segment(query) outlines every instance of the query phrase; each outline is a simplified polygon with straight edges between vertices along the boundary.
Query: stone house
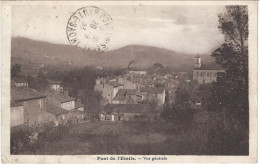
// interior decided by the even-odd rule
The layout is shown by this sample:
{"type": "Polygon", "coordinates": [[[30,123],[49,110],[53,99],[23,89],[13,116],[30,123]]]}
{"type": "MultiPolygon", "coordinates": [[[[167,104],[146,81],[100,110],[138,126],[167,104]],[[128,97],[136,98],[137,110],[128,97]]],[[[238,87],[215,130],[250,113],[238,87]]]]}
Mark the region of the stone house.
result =
{"type": "Polygon", "coordinates": [[[162,106],[165,102],[165,94],[166,96],[165,89],[162,87],[147,87],[145,88],[141,88],[140,93],[142,93],[145,98],[143,99],[146,100],[150,101],[154,100],[158,100],[158,106],[162,106]]]}
{"type": "Polygon", "coordinates": [[[75,101],[76,99],[72,97],[68,96],[68,92],[64,92],[65,94],[58,93],[54,92],[50,92],[47,97],[47,100],[51,102],[57,106],[66,110],[70,110],[75,109],[75,101]]]}
{"type": "Polygon", "coordinates": [[[96,91],[100,91],[103,97],[104,98],[105,98],[108,103],[111,103],[113,98],[116,96],[117,92],[121,89],[123,89],[123,85],[119,83],[116,81],[109,81],[104,83],[98,84],[97,83],[94,87],[95,92],[96,91]]]}
{"type": "MultiPolygon", "coordinates": [[[[21,87],[17,88],[11,88],[11,106],[12,106],[13,103],[19,103],[19,106],[14,107],[16,106],[11,107],[11,112],[11,114],[16,114],[21,113],[22,113],[22,109],[23,107],[23,118],[18,119],[13,116],[11,116],[11,120],[15,121],[13,120],[19,121],[19,123],[23,120],[23,122],[23,123],[31,125],[38,124],[42,124],[48,122],[52,120],[54,116],[46,111],[46,95],[29,88],[24,88],[26,87],[20,88],[21,87]]],[[[21,114],[18,116],[22,116],[21,114]]],[[[11,124],[15,125],[14,123],[11,124]]]]}
{"type": "Polygon", "coordinates": [[[63,92],[63,90],[62,81],[58,81],[48,80],[50,89],[58,92],[63,92]]]}
{"type": "Polygon", "coordinates": [[[150,109],[150,105],[148,104],[107,104],[105,108],[106,115],[107,114],[111,114],[111,119],[113,115],[114,117],[115,118],[110,120],[117,121],[126,121],[135,120],[142,117],[149,117],[150,109]]]}
{"type": "Polygon", "coordinates": [[[201,59],[198,55],[196,58],[196,60],[195,67],[193,71],[193,80],[199,81],[198,82],[199,84],[210,83],[215,81],[216,83],[217,79],[218,73],[222,73],[226,71],[221,68],[221,67],[214,65],[216,66],[210,66],[204,65],[201,63],[201,59]]]}
{"type": "Polygon", "coordinates": [[[26,79],[20,78],[14,78],[12,82],[15,87],[28,87],[28,83],[26,79]]]}
{"type": "Polygon", "coordinates": [[[137,102],[137,90],[133,89],[120,89],[117,94],[115,98],[112,100],[112,104],[136,104],[137,102]]]}

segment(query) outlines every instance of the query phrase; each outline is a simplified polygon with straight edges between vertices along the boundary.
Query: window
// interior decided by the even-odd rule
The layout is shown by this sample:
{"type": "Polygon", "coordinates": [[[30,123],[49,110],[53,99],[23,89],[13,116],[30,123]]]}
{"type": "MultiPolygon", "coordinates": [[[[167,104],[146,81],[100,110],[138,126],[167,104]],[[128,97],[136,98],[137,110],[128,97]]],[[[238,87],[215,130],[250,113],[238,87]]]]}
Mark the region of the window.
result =
{"type": "Polygon", "coordinates": [[[203,74],[201,71],[201,78],[203,74]]]}
{"type": "Polygon", "coordinates": [[[207,77],[209,77],[209,71],[207,74],[207,77]]]}

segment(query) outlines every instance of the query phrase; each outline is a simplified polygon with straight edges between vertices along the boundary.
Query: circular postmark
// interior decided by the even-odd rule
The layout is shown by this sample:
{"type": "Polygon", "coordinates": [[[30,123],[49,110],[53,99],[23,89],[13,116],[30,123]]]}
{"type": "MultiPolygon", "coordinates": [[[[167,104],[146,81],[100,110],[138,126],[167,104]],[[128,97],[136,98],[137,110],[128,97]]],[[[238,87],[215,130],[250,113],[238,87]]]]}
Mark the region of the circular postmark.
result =
{"type": "Polygon", "coordinates": [[[108,45],[111,39],[110,39],[113,32],[112,17],[103,10],[97,7],[92,6],[88,6],[79,9],[73,13],[71,17],[69,18],[66,29],[67,37],[69,41],[71,44],[82,48],[85,50],[90,51],[103,52],[108,49],[108,45]]]}

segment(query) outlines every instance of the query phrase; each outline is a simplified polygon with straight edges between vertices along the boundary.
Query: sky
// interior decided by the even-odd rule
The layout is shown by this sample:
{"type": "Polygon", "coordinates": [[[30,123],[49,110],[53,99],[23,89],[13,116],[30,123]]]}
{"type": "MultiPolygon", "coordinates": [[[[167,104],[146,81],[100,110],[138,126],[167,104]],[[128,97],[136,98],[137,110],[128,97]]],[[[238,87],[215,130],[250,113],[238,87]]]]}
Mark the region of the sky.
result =
{"type": "MultiPolygon", "coordinates": [[[[169,49],[178,52],[190,54],[209,54],[223,42],[224,38],[222,34],[218,29],[218,14],[224,11],[224,6],[119,6],[97,6],[107,12],[113,18],[113,32],[109,46],[109,50],[115,49],[129,45],[139,45],[152,46],[169,49]]],[[[24,37],[36,40],[45,41],[52,43],[65,44],[70,44],[67,38],[66,30],[67,23],[72,13],[83,6],[13,6],[12,11],[12,37],[24,37]]]]}

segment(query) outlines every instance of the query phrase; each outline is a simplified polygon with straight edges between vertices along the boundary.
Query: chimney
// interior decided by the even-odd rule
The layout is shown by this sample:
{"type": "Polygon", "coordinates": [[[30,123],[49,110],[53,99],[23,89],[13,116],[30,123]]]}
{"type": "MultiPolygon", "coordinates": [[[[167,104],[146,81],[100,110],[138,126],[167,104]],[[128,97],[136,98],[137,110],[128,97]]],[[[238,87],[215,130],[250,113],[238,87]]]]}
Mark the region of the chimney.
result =
{"type": "Polygon", "coordinates": [[[64,95],[68,96],[68,91],[64,91],[64,95]]]}

